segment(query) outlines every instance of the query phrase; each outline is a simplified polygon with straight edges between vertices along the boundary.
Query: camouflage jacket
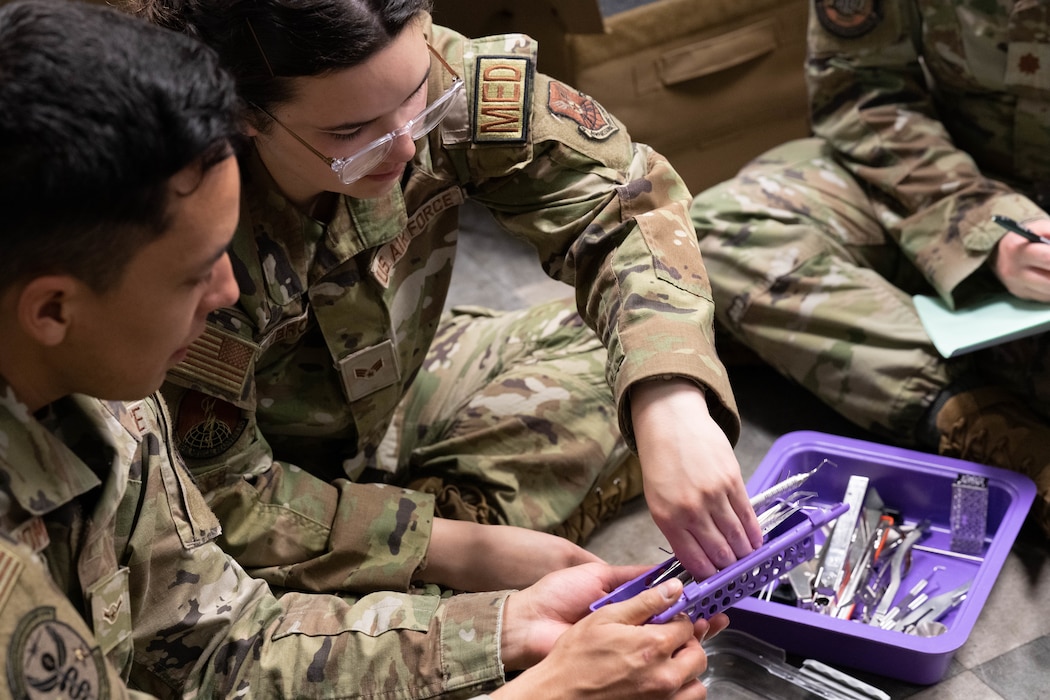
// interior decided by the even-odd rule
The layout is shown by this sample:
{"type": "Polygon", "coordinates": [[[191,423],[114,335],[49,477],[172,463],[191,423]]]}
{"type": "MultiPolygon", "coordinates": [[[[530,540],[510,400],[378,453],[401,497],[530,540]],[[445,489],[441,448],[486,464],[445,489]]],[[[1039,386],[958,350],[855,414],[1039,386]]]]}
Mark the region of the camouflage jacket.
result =
{"type": "Polygon", "coordinates": [[[978,270],[1005,232],[990,219],[997,213],[1021,220],[1043,216],[1050,192],[1050,4],[1044,0],[985,2],[977,0],[914,0],[890,1],[815,0],[810,20],[807,71],[815,132],[835,147],[846,165],[885,206],[882,222],[946,302],[951,304],[960,284],[978,270]]]}
{"type": "Polygon", "coordinates": [[[498,619],[506,593],[453,596],[375,593],[354,603],[334,596],[291,594],[276,599],[264,582],[251,578],[213,542],[220,526],[171,448],[166,407],[157,397],[126,405],[73,396],[55,403],[42,423],[32,416],[0,378],[0,653],[7,674],[0,681],[0,697],[37,697],[51,690],[82,698],[125,697],[131,687],[156,696],[422,698],[442,693],[467,698],[503,680],[498,651],[498,619]]]}
{"type": "MultiPolygon", "coordinates": [[[[363,200],[342,197],[327,225],[304,216],[277,192],[256,158],[246,163],[240,225],[231,250],[242,296],[237,307],[214,313],[208,333],[171,375],[166,395],[177,405],[179,445],[218,510],[253,524],[238,541],[227,524],[228,549],[271,581],[290,586],[326,584],[357,591],[363,585],[404,586],[425,554],[427,533],[415,515],[397,520],[398,507],[364,503],[383,494],[351,498],[358,484],[342,485],[340,493],[324,495],[315,478],[280,461],[284,458],[317,475],[358,478],[363,468],[376,466],[375,454],[394,410],[426,357],[440,320],[456,254],[458,207],[469,198],[487,208],[506,231],[533,244],[547,274],[575,287],[579,310],[608,347],[607,378],[618,402],[622,431],[631,440],[627,389],[636,382],[661,375],[687,376],[706,389],[713,416],[735,442],[740,424],[725,371],[713,348],[713,306],[707,277],[687,210],[690,193],[666,160],[646,146],[632,143],[623,126],[590,97],[534,71],[536,44],[521,34],[470,40],[441,27],[430,27],[431,42],[466,81],[466,89],[442,126],[421,142],[403,181],[386,198],[363,200]],[[272,483],[291,484],[281,494],[317,493],[309,527],[332,523],[333,538],[305,531],[275,554],[272,532],[286,533],[298,514],[246,507],[250,503],[287,504],[265,489],[272,483]],[[327,550],[353,551],[354,570],[336,575],[320,564],[327,550]],[[404,532],[397,554],[385,549],[388,531],[404,532]],[[221,429],[222,435],[191,439],[200,424],[221,429]],[[241,474],[254,483],[260,495],[250,494],[241,474]],[[342,524],[357,523],[358,538],[342,524]]],[[[429,90],[431,100],[452,84],[446,71],[433,71],[429,90]]],[[[424,496],[414,496],[416,514],[433,506],[424,496]]]]}

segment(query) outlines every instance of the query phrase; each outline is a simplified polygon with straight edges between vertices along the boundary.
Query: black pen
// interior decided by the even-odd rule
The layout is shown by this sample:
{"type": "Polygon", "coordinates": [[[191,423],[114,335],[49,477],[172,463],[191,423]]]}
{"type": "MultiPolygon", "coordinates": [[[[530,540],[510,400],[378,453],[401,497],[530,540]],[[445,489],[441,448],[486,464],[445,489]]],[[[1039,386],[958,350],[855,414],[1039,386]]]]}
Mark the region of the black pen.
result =
{"type": "Polygon", "coordinates": [[[1009,231],[1020,235],[1031,242],[1036,243],[1050,244],[1050,238],[1047,238],[1033,232],[1012,219],[1001,215],[993,215],[993,221],[1009,231]]]}

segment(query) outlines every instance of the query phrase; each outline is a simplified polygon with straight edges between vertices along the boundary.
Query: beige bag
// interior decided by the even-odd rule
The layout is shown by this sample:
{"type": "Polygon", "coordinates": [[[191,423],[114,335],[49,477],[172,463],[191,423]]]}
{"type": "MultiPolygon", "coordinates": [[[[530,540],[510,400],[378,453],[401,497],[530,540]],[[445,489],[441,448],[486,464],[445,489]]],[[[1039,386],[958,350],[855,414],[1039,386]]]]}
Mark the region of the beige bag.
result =
{"type": "Polygon", "coordinates": [[[804,80],[807,0],[661,0],[606,17],[604,34],[576,34],[567,36],[573,85],[598,100],[627,126],[634,140],[647,143],[669,158],[694,193],[734,175],[743,164],[774,145],[809,134],[808,102],[804,80]]]}

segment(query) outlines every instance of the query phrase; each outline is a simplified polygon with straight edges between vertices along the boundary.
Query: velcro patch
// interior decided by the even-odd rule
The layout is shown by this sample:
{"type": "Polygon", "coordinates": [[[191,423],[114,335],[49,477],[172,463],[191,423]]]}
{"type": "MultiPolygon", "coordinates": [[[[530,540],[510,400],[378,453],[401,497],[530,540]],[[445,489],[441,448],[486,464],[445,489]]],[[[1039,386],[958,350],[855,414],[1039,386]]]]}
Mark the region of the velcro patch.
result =
{"type": "Polygon", "coordinates": [[[21,698],[53,697],[94,698],[108,697],[108,686],[103,657],[97,646],[90,646],[80,632],[56,617],[54,607],[41,606],[26,614],[18,623],[8,648],[7,678],[12,697],[21,698]]]}
{"type": "Polygon", "coordinates": [[[589,139],[601,141],[607,139],[618,131],[619,127],[614,123],[605,108],[588,95],[557,81],[551,81],[549,91],[548,108],[551,113],[557,116],[567,118],[576,123],[580,132],[589,139]]]}
{"type": "Polygon", "coordinates": [[[258,346],[209,323],[204,333],[190,346],[186,358],[175,367],[170,370],[171,374],[183,377],[191,382],[215,389],[235,401],[242,399],[249,385],[258,346]]]}
{"type": "Polygon", "coordinates": [[[409,216],[406,228],[393,240],[379,248],[373,258],[370,268],[373,278],[385,288],[389,287],[391,274],[394,268],[407,252],[412,241],[426,230],[431,221],[446,211],[462,204],[465,200],[462,190],[456,185],[437,193],[409,216]]]}
{"type": "Polygon", "coordinates": [[[386,340],[379,344],[366,348],[341,359],[337,364],[346,394],[351,401],[355,401],[397,382],[400,378],[397,358],[392,341],[386,340]]]}
{"type": "Polygon", "coordinates": [[[6,547],[0,546],[0,611],[2,611],[10,595],[18,581],[24,566],[24,564],[17,554],[8,550],[6,547]]]}
{"type": "Polygon", "coordinates": [[[238,439],[244,431],[248,422],[241,409],[229,403],[194,390],[188,390],[180,397],[176,412],[174,435],[177,446],[182,455],[191,459],[209,459],[225,453],[238,439]]]}
{"type": "Polygon", "coordinates": [[[882,14],[879,0],[814,0],[816,13],[819,21],[823,28],[833,35],[843,38],[855,38],[865,35],[877,26],[882,21],[882,14]]]}
{"type": "Polygon", "coordinates": [[[25,545],[37,553],[44,551],[50,544],[49,534],[43,519],[39,516],[35,516],[15,527],[10,533],[11,537],[20,543],[25,545]]]}
{"type": "Polygon", "coordinates": [[[472,134],[474,143],[498,142],[509,143],[525,143],[528,137],[528,112],[532,82],[532,63],[528,58],[500,56],[478,56],[475,65],[475,88],[472,134]]]}

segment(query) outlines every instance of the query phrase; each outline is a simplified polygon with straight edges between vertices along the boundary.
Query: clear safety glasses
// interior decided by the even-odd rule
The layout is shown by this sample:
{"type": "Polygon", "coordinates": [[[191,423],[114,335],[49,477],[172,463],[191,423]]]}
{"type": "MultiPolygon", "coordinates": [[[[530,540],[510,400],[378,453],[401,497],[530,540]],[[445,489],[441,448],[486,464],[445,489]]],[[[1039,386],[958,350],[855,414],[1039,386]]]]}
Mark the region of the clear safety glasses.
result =
{"type": "Polygon", "coordinates": [[[331,167],[344,185],[349,185],[365,176],[381,163],[387,156],[396,140],[407,133],[414,142],[423,137],[435,129],[448,114],[454,103],[454,97],[465,88],[462,79],[433,47],[427,42],[428,50],[450,74],[454,78],[451,86],[419,114],[400,127],[374,140],[350,156],[339,158],[332,158],[320,152],[294,131],[284,124],[268,111],[257,105],[253,105],[265,114],[306,148],[331,167]]]}

